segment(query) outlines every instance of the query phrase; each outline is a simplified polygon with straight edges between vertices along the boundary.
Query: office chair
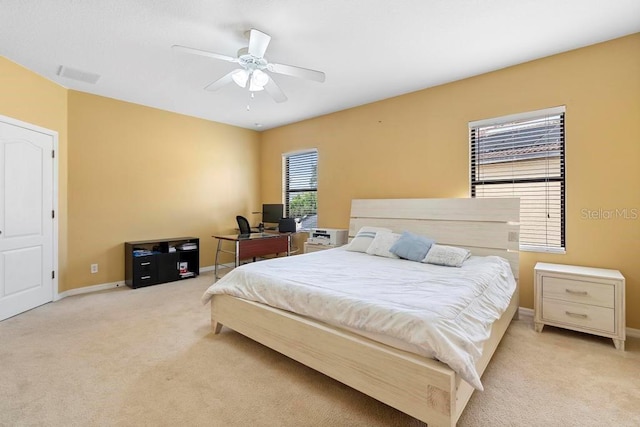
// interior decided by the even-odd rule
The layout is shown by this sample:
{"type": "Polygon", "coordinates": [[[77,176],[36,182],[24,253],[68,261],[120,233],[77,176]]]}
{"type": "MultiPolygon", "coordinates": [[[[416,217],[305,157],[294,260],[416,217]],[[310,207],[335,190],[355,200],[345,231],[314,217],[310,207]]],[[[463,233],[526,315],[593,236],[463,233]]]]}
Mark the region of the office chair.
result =
{"type": "Polygon", "coordinates": [[[236,218],[240,234],[250,234],[251,232],[251,228],[249,222],[245,217],[238,215],[236,218]]]}
{"type": "MultiPolygon", "coordinates": [[[[241,235],[246,235],[251,234],[251,228],[249,222],[245,217],[238,215],[236,218],[239,230],[241,235]]],[[[257,257],[253,257],[253,262],[255,262],[257,257]]]]}

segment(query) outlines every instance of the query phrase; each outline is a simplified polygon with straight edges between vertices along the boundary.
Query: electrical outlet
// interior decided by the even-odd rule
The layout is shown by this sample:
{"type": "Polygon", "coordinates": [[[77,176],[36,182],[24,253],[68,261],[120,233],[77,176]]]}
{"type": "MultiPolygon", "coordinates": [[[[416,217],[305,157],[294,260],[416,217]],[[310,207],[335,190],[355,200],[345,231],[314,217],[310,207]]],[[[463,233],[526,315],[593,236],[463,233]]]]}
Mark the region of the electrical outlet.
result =
{"type": "Polygon", "coordinates": [[[91,273],[94,274],[98,272],[98,264],[91,264],[91,273]]]}

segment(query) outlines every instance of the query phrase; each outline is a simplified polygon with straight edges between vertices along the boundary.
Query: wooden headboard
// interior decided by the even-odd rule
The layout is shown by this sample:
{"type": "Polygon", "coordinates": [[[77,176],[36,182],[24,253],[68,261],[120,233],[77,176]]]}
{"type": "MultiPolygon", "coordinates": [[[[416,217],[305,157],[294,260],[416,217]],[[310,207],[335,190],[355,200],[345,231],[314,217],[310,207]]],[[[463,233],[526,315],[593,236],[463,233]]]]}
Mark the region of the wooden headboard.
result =
{"type": "Polygon", "coordinates": [[[386,227],[397,233],[409,231],[430,237],[440,244],[467,248],[476,256],[498,255],[509,261],[516,280],[519,274],[519,221],[520,203],[519,199],[459,198],[461,199],[356,199],[352,200],[349,230],[349,239],[353,238],[361,226],[371,226],[386,227]]]}

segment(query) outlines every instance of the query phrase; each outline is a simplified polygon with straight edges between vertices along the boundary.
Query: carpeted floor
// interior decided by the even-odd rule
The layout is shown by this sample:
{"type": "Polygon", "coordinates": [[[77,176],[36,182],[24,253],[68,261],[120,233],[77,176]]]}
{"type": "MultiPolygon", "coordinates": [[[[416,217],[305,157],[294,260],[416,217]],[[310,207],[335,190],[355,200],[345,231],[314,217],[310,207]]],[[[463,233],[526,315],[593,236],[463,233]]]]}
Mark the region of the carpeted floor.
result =
{"type": "MultiPolygon", "coordinates": [[[[199,278],[134,290],[126,288],[65,298],[0,322],[0,426],[424,426],[414,419],[349,388],[225,328],[217,337],[210,332],[208,307],[200,304],[200,296],[212,281],[212,273],[204,273],[199,278]]],[[[530,317],[513,322],[482,379],[486,391],[475,393],[460,420],[459,426],[640,426],[640,339],[627,339],[627,352],[616,351],[610,340],[548,327],[540,334],[534,333],[530,317]]]]}

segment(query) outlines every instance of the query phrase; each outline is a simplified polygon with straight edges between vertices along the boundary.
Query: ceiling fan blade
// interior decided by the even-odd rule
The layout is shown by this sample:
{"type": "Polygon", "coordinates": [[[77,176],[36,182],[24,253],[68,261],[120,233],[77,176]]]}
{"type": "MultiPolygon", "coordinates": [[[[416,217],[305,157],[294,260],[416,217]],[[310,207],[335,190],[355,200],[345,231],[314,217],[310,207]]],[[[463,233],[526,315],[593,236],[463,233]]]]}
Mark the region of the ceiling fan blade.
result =
{"type": "Polygon", "coordinates": [[[269,63],[267,66],[268,70],[275,73],[287,75],[305,79],[312,80],[319,82],[325,82],[325,73],[323,72],[290,65],[269,63]]]}
{"type": "Polygon", "coordinates": [[[270,36],[260,31],[255,29],[250,30],[249,40],[248,53],[254,56],[259,58],[263,58],[267,48],[270,42],[271,38],[270,36]]]}
{"type": "Polygon", "coordinates": [[[275,101],[279,103],[287,101],[287,97],[280,88],[270,76],[269,80],[264,87],[264,89],[275,101]]]}
{"type": "Polygon", "coordinates": [[[229,83],[233,82],[233,78],[232,77],[233,73],[237,71],[238,70],[233,70],[224,76],[206,86],[204,89],[208,91],[215,91],[219,89],[229,83]]]}
{"type": "Polygon", "coordinates": [[[173,45],[172,48],[181,51],[188,53],[209,57],[226,61],[231,62],[238,62],[237,58],[202,50],[179,45],[173,45]]]}

